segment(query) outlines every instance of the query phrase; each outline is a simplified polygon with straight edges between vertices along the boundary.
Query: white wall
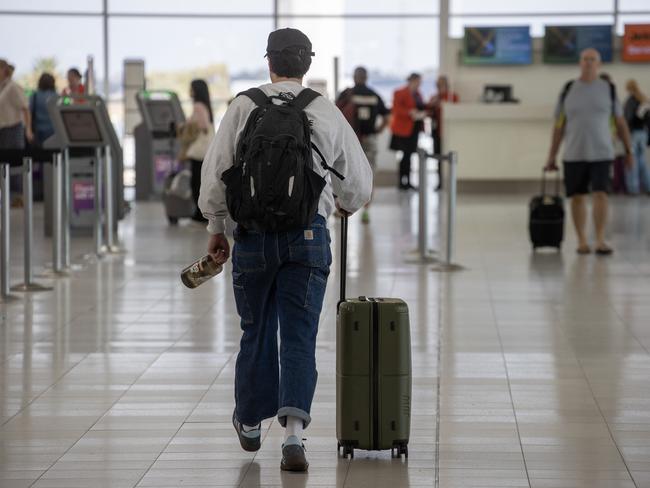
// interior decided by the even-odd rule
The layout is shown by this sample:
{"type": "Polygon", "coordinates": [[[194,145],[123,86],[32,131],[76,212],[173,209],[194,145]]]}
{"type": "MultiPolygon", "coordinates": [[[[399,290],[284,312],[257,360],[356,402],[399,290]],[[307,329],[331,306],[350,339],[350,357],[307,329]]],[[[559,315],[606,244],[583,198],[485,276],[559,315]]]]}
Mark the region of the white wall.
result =
{"type": "MultiPolygon", "coordinates": [[[[445,58],[448,66],[441,67],[441,72],[449,76],[454,90],[458,92],[462,102],[473,103],[478,102],[485,84],[512,84],[514,96],[525,104],[554,104],[565,82],[578,76],[578,65],[555,65],[542,63],[542,39],[533,39],[533,64],[524,66],[469,66],[461,64],[462,39],[449,39],[446,46],[447,52],[445,58]]],[[[602,71],[610,74],[618,89],[619,98],[623,100],[626,96],[624,88],[626,81],[630,78],[636,78],[643,91],[650,95],[650,65],[625,63],[620,61],[620,39],[616,39],[614,53],[614,62],[603,64],[602,71]]]]}

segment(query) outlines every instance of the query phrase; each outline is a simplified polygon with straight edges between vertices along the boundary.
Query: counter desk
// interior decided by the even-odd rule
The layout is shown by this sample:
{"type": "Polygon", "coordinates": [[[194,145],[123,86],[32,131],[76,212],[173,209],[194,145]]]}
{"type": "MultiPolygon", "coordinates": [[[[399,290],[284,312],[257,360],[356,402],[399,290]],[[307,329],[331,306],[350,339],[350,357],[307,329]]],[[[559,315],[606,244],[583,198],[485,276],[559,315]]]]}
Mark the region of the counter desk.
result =
{"type": "Polygon", "coordinates": [[[546,161],[550,144],[553,120],[553,105],[503,104],[445,104],[443,111],[443,135],[445,150],[457,150],[459,161],[457,176],[460,188],[466,190],[513,189],[517,186],[539,180],[542,167],[546,161]]]}

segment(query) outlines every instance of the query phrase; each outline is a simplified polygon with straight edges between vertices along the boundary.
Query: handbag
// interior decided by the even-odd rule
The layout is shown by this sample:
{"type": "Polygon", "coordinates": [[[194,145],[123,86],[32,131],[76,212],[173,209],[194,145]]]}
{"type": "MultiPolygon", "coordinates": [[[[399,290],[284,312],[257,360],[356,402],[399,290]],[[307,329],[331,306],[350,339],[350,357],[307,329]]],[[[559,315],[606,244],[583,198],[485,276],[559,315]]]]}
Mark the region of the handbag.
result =
{"type": "Polygon", "coordinates": [[[199,131],[198,135],[188,147],[186,153],[186,157],[189,159],[201,161],[204,159],[214,135],[214,131],[211,124],[208,129],[199,131]]]}

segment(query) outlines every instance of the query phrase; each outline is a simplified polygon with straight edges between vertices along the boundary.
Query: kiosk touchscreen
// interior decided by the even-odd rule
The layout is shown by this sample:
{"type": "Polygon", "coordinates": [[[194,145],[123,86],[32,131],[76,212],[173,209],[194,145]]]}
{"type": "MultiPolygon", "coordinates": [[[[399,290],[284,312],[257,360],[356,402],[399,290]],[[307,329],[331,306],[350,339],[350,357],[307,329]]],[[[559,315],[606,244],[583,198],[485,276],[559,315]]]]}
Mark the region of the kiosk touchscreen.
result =
{"type": "MultiPolygon", "coordinates": [[[[94,222],[94,163],[96,156],[96,148],[110,146],[113,175],[115,214],[118,218],[122,218],[124,211],[123,178],[123,156],[122,149],[102,98],[91,95],[67,96],[50,99],[48,105],[48,111],[56,133],[44,143],[44,147],[67,149],[69,153],[69,169],[70,181],[67,189],[70,205],[70,228],[73,233],[82,234],[92,233],[94,222]]],[[[47,165],[45,175],[45,234],[52,235],[52,179],[51,168],[47,165]]]]}
{"type": "Polygon", "coordinates": [[[144,90],[135,95],[142,119],[142,123],[135,127],[134,131],[136,152],[136,199],[145,200],[161,197],[166,177],[174,170],[179,147],[175,132],[175,128],[186,120],[178,97],[174,92],[166,91],[152,91],[144,90]]]}
{"type": "Polygon", "coordinates": [[[62,109],[60,113],[63,125],[65,129],[67,138],[71,146],[79,144],[93,146],[101,146],[104,142],[95,114],[93,110],[70,110],[62,109]]]}

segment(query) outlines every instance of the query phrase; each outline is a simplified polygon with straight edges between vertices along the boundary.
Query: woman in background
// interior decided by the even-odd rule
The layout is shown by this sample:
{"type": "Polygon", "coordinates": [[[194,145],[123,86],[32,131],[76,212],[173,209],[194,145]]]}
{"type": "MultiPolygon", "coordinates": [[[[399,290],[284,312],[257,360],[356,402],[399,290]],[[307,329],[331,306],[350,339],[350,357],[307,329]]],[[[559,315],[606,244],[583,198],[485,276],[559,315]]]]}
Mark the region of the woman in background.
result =
{"type": "Polygon", "coordinates": [[[399,166],[399,180],[398,189],[416,189],[410,182],[411,162],[411,156],[417,149],[419,134],[424,128],[423,120],[426,116],[425,105],[419,89],[421,82],[421,75],[413,72],[407,79],[408,84],[394,92],[391,125],[392,136],[390,144],[390,149],[403,152],[399,166]]]}
{"type": "Polygon", "coordinates": [[[634,163],[632,167],[626,169],[625,181],[628,194],[637,194],[640,192],[650,193],[650,173],[647,166],[646,159],[646,147],[648,143],[648,121],[650,105],[648,97],[641,91],[636,80],[632,79],[627,82],[626,87],[629,95],[624,104],[624,115],[628,125],[631,135],[634,163]]]}
{"type": "Polygon", "coordinates": [[[34,136],[34,145],[41,147],[46,139],[53,135],[54,130],[47,107],[47,103],[52,97],[56,97],[55,79],[50,73],[43,73],[40,77],[38,83],[37,91],[33,93],[29,100],[30,112],[32,115],[32,125],[34,136]]]}
{"type": "Polygon", "coordinates": [[[200,79],[196,79],[191,82],[190,95],[193,101],[193,111],[186,123],[195,125],[198,130],[198,135],[189,146],[186,152],[186,157],[190,161],[192,177],[191,179],[192,193],[195,204],[197,205],[195,213],[192,219],[199,222],[205,222],[206,220],[202,215],[198,207],[198,200],[201,182],[201,173],[202,163],[214,134],[214,122],[208,86],[204,80],[200,79]]]}
{"type": "Polygon", "coordinates": [[[82,82],[82,76],[79,70],[73,67],[68,70],[67,75],[68,85],[61,93],[63,96],[85,94],[85,88],[82,82]]]}

